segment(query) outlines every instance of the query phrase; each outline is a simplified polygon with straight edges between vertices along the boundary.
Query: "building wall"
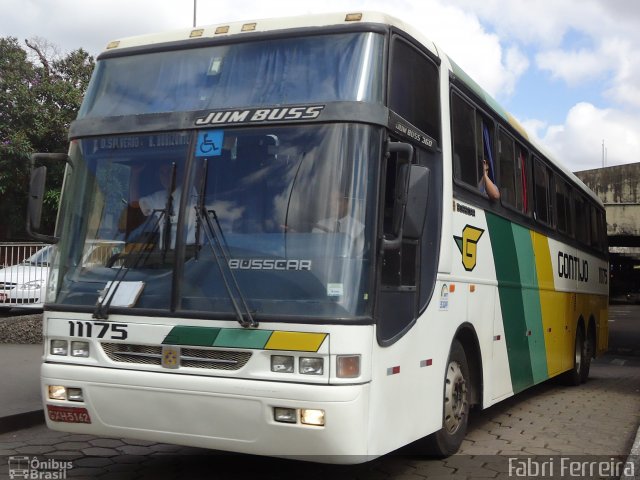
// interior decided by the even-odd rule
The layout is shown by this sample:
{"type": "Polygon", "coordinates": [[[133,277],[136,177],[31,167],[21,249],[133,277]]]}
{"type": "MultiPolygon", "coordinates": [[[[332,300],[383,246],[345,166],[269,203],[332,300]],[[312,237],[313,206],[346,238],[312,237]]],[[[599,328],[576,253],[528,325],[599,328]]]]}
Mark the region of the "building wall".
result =
{"type": "Polygon", "coordinates": [[[582,181],[598,195],[605,205],[607,222],[607,235],[640,236],[640,163],[629,164],[583,171],[575,173],[582,181]]]}

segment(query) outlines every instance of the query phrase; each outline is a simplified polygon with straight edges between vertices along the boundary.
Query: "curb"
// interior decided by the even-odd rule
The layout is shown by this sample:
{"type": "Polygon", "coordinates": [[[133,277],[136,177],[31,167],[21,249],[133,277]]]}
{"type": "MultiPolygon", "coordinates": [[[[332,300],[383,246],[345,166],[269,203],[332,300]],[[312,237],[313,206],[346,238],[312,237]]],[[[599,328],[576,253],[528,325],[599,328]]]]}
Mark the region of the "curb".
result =
{"type": "Polygon", "coordinates": [[[34,426],[45,422],[44,413],[43,409],[1,417],[0,418],[0,434],[2,434],[17,430],[34,426]]]}

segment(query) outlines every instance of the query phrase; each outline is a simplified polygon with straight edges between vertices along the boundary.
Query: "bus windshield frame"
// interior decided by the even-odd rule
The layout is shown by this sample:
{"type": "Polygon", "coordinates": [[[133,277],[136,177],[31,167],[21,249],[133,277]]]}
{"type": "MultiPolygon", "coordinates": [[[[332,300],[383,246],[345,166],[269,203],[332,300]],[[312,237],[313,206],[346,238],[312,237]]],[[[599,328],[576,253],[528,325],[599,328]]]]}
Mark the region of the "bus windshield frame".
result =
{"type": "Polygon", "coordinates": [[[139,314],[200,316],[204,318],[233,318],[233,294],[224,288],[223,274],[231,274],[254,317],[262,318],[352,321],[371,317],[375,228],[376,188],[385,128],[353,123],[339,124],[241,127],[95,137],[73,140],[71,150],[72,168],[66,181],[62,209],[61,240],[54,263],[47,300],[51,309],[92,309],[109,298],[108,306],[113,312],[139,314]],[[103,258],[85,262],[87,250],[97,248],[106,253],[103,258]],[[350,226],[335,226],[348,219],[350,226]]]}

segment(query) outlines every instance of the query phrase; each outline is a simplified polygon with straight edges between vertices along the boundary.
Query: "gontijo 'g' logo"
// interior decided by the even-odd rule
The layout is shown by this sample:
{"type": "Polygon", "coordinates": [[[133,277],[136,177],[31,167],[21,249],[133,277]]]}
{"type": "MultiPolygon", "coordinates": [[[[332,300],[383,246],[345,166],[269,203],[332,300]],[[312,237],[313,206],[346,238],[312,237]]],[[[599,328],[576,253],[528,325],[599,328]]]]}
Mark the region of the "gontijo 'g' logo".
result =
{"type": "Polygon", "coordinates": [[[462,231],[462,237],[454,236],[454,239],[462,255],[462,263],[466,271],[471,271],[475,268],[477,260],[477,243],[484,232],[484,230],[474,227],[470,225],[466,225],[462,231]]]}

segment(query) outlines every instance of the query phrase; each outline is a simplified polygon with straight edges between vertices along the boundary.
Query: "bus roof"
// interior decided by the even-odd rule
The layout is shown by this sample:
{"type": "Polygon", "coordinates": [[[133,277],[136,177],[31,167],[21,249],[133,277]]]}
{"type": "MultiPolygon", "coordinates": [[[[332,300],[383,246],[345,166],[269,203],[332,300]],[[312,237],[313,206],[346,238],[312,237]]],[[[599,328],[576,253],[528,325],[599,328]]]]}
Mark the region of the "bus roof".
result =
{"type": "Polygon", "coordinates": [[[264,32],[304,28],[318,28],[361,23],[374,23],[394,26],[414,36],[435,55],[437,55],[435,45],[418,32],[415,28],[387,14],[380,12],[368,12],[364,11],[352,13],[328,13],[278,18],[270,18],[248,21],[230,22],[152,34],[123,38],[111,42],[106,46],[106,51],[132,47],[148,46],[161,43],[183,41],[200,38],[219,38],[256,32],[264,32]]]}
{"type": "Polygon", "coordinates": [[[450,58],[437,48],[435,44],[414,27],[386,13],[369,11],[347,13],[342,12],[275,18],[269,18],[252,21],[231,22],[124,38],[110,42],[105,49],[109,52],[127,48],[149,46],[167,43],[188,41],[192,39],[213,38],[221,38],[255,32],[265,32],[305,28],[318,28],[360,23],[371,23],[389,25],[405,32],[417,40],[436,57],[445,57],[450,67],[450,72],[462,82],[518,132],[573,182],[602,206],[601,201],[583,182],[561,163],[557,161],[534,139],[529,136],[527,132],[516,119],[500,106],[498,102],[481,87],[450,58]]]}

